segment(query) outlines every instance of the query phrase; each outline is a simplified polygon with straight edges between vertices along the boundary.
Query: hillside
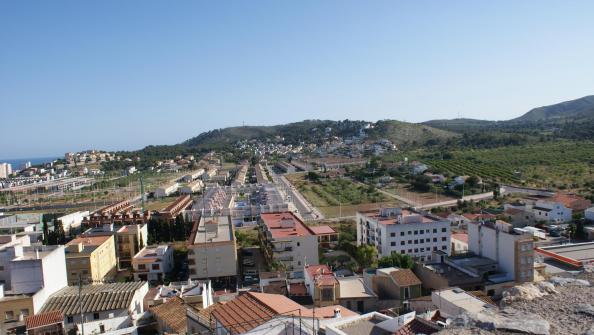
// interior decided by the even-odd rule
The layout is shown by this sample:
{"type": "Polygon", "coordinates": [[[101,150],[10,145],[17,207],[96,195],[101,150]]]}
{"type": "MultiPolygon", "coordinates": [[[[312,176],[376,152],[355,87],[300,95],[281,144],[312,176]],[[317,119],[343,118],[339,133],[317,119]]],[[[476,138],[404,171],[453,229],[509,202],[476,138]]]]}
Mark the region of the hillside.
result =
{"type": "Polygon", "coordinates": [[[594,95],[588,96],[547,106],[535,108],[515,119],[509,120],[509,122],[523,122],[546,121],[553,119],[582,118],[594,118],[594,95]]]}
{"type": "Polygon", "coordinates": [[[459,135],[451,131],[439,129],[427,125],[410,123],[393,120],[381,120],[376,123],[374,128],[368,131],[368,134],[371,139],[380,139],[384,138],[389,140],[399,146],[416,146],[435,143],[452,138],[459,135]]]}
{"type": "Polygon", "coordinates": [[[582,98],[542,107],[534,108],[518,118],[504,121],[492,121],[469,119],[432,120],[422,123],[439,129],[467,134],[486,134],[498,137],[502,136],[521,135],[529,139],[557,138],[578,139],[594,139],[594,96],[587,96],[582,98]]]}

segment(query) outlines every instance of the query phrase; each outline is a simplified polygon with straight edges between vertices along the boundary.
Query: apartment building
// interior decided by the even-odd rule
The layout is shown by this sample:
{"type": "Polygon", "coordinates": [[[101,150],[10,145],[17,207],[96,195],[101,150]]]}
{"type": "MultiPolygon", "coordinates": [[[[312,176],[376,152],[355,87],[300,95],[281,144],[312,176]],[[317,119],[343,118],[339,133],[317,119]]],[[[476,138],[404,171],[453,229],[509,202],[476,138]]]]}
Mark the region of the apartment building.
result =
{"type": "Polygon", "coordinates": [[[132,260],[132,266],[135,281],[162,281],[165,275],[171,272],[174,266],[173,253],[173,247],[166,245],[160,245],[158,246],[154,246],[146,247],[136,254],[132,260]]]}
{"type": "Polygon", "coordinates": [[[79,275],[84,283],[95,283],[110,280],[115,276],[117,266],[115,248],[115,240],[113,235],[108,236],[97,236],[79,237],[69,242],[66,246],[66,264],[68,283],[70,285],[77,285],[79,280],[79,275]]]}
{"type": "Polygon", "coordinates": [[[303,267],[307,264],[319,264],[318,247],[318,236],[296,216],[291,212],[282,212],[280,213],[262,213],[260,217],[261,218],[260,231],[260,239],[263,246],[264,255],[268,262],[279,266],[288,272],[290,278],[304,278],[303,267]]]}
{"type": "Polygon", "coordinates": [[[389,256],[392,252],[409,255],[422,262],[428,260],[434,251],[442,251],[450,254],[450,221],[428,213],[402,208],[383,208],[378,211],[357,212],[357,245],[367,244],[377,247],[378,257],[389,256]]]}
{"type": "Polygon", "coordinates": [[[494,222],[472,222],[468,224],[468,250],[481,257],[483,257],[493,260],[497,263],[500,270],[506,273],[506,279],[520,283],[533,281],[534,275],[534,254],[533,237],[532,233],[526,232],[516,229],[510,224],[500,220],[494,222]]]}
{"type": "Polygon", "coordinates": [[[195,180],[193,181],[180,187],[179,189],[179,193],[182,194],[191,194],[201,191],[204,186],[202,180],[195,180]]]}
{"type": "Polygon", "coordinates": [[[123,226],[115,233],[117,252],[118,268],[121,269],[130,268],[132,264],[132,259],[143,247],[147,245],[148,237],[148,224],[137,224],[135,225],[129,225],[123,226]]]}
{"type": "Polygon", "coordinates": [[[12,165],[9,163],[0,163],[0,178],[8,178],[12,172],[12,165]]]}
{"type": "Polygon", "coordinates": [[[536,222],[543,221],[547,223],[562,223],[571,221],[572,217],[572,212],[571,208],[565,207],[563,203],[559,202],[543,201],[537,201],[532,208],[534,214],[534,218],[536,222]]]}
{"type": "Polygon", "coordinates": [[[8,274],[8,279],[5,283],[0,285],[0,316],[2,320],[0,327],[0,333],[7,333],[10,329],[24,325],[25,317],[38,313],[48,298],[53,294],[67,285],[64,246],[31,246],[23,247],[20,243],[3,249],[5,255],[11,254],[11,260],[5,265],[1,265],[8,274]]]}
{"type": "Polygon", "coordinates": [[[191,233],[188,246],[189,275],[191,279],[217,279],[232,281],[237,275],[237,259],[236,242],[234,232],[234,228],[230,216],[221,216],[217,217],[201,217],[200,221],[196,222],[191,233]]]}

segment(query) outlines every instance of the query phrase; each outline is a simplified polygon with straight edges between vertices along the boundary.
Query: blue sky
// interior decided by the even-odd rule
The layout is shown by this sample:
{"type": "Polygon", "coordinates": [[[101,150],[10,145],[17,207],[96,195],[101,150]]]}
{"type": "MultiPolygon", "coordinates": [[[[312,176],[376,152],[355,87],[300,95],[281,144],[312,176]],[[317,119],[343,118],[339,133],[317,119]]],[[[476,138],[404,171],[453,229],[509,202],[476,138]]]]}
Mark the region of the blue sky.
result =
{"type": "Polygon", "coordinates": [[[45,156],[83,149],[138,149],[150,144],[175,144],[209,129],[240,125],[268,125],[308,119],[394,119],[417,122],[439,118],[468,117],[486,119],[506,119],[516,117],[534,107],[594,94],[594,2],[590,1],[306,1],[13,1],[0,1],[0,158],[45,156]]]}

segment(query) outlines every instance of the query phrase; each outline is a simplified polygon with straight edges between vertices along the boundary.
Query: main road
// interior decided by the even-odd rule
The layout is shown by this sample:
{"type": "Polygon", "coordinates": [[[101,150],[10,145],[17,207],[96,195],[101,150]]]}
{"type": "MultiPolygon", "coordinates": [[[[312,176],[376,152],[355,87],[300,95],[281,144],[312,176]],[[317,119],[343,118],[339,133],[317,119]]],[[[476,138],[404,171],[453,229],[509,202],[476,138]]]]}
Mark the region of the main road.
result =
{"type": "Polygon", "coordinates": [[[314,220],[320,220],[325,218],[323,214],[314,206],[306,200],[303,196],[284,176],[276,174],[268,165],[266,168],[269,172],[274,184],[276,185],[280,192],[284,194],[287,200],[293,203],[303,220],[307,221],[314,220]]]}

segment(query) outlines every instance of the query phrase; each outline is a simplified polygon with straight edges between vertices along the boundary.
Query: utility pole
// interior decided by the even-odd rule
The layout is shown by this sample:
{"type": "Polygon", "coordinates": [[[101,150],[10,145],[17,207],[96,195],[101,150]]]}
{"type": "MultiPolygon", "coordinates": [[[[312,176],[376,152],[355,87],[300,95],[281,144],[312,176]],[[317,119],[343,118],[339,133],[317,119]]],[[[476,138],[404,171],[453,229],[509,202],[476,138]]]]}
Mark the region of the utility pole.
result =
{"type": "Polygon", "coordinates": [[[78,279],[78,300],[79,310],[81,318],[81,335],[84,335],[84,315],[82,307],[82,296],[81,298],[82,292],[82,276],[79,272],[78,279]]]}

